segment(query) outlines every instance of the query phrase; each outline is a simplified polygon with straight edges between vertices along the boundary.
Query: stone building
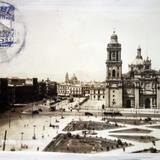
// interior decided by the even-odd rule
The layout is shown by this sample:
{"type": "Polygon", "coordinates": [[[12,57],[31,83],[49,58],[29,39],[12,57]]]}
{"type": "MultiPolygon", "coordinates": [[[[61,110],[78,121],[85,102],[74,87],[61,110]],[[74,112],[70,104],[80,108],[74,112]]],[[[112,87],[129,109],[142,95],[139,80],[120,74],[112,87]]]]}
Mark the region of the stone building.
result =
{"type": "Polygon", "coordinates": [[[82,86],[80,82],[79,83],[78,79],[74,73],[73,75],[70,79],[69,76],[69,75],[70,74],[66,73],[65,78],[65,82],[63,83],[58,83],[57,86],[57,95],[60,96],[67,96],[67,97],[71,96],[71,95],[76,97],[81,96],[82,96],[82,86]]]}
{"type": "Polygon", "coordinates": [[[160,108],[160,72],[156,70],[152,69],[152,65],[151,61],[148,57],[144,59],[143,57],[142,57],[140,45],[137,50],[137,54],[134,61],[129,65],[129,70],[126,74],[122,74],[122,68],[121,49],[121,45],[118,41],[118,36],[117,36],[114,31],[111,37],[110,42],[107,46],[107,50],[106,71],[106,79],[105,100],[105,104],[107,108],[132,108],[153,109],[160,108]]]}
{"type": "Polygon", "coordinates": [[[82,88],[81,84],[72,84],[60,83],[58,84],[57,85],[57,92],[58,96],[67,96],[68,97],[72,95],[73,96],[77,97],[82,96],[82,88]]]}
{"type": "Polygon", "coordinates": [[[90,99],[93,100],[104,100],[105,96],[105,88],[104,83],[100,82],[98,83],[93,83],[95,84],[91,85],[90,90],[90,99]]]}

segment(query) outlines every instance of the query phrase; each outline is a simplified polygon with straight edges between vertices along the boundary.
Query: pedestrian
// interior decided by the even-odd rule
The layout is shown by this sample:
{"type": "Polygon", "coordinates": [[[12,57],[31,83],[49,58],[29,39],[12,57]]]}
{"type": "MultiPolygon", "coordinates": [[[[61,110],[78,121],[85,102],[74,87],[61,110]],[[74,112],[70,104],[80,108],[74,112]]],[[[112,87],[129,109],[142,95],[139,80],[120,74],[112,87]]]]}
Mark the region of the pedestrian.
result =
{"type": "Polygon", "coordinates": [[[123,146],[123,152],[125,152],[125,146],[123,146]]]}
{"type": "Polygon", "coordinates": [[[45,126],[43,126],[43,130],[45,130],[45,126]]]}
{"type": "Polygon", "coordinates": [[[69,142],[67,145],[67,152],[69,149],[69,142]]]}
{"type": "Polygon", "coordinates": [[[156,144],[154,140],[152,140],[153,145],[155,146],[156,144]]]}
{"type": "Polygon", "coordinates": [[[39,151],[39,147],[37,147],[37,151],[39,151]]]}

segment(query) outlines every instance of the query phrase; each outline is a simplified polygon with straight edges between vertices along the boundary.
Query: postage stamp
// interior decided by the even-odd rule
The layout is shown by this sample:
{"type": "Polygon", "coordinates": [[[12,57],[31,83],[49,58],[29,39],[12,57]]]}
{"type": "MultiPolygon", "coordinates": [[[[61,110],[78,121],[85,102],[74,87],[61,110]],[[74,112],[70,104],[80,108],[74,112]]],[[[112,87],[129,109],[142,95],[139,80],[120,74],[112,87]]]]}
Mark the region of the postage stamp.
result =
{"type": "Polygon", "coordinates": [[[0,63],[7,62],[13,59],[14,57],[20,53],[23,48],[25,44],[26,30],[25,24],[24,24],[22,16],[20,12],[14,5],[7,2],[0,2],[0,63]]]}
{"type": "Polygon", "coordinates": [[[12,43],[13,45],[14,39],[13,41],[14,37],[14,29],[12,24],[14,20],[14,13],[15,7],[13,5],[6,3],[2,3],[4,4],[0,6],[0,18],[1,22],[0,24],[1,28],[0,33],[0,47],[11,47],[12,43]]]}

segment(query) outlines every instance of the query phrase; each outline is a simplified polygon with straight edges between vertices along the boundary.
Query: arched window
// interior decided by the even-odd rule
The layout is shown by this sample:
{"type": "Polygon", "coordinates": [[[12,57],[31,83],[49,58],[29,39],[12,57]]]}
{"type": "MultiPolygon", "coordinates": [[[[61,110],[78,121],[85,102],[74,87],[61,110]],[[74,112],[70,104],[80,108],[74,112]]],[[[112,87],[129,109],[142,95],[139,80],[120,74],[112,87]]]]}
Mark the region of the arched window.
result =
{"type": "Polygon", "coordinates": [[[127,100],[126,103],[126,108],[131,108],[131,100],[127,100]]]}
{"type": "Polygon", "coordinates": [[[115,70],[113,68],[112,73],[112,78],[115,78],[116,74],[115,70]]]}
{"type": "Polygon", "coordinates": [[[110,78],[111,77],[111,73],[109,71],[108,77],[110,78]]]}
{"type": "Polygon", "coordinates": [[[148,97],[145,101],[145,108],[151,108],[150,103],[150,99],[148,97]]]}
{"type": "Polygon", "coordinates": [[[116,55],[114,51],[112,54],[112,60],[115,61],[116,59],[116,55]]]}

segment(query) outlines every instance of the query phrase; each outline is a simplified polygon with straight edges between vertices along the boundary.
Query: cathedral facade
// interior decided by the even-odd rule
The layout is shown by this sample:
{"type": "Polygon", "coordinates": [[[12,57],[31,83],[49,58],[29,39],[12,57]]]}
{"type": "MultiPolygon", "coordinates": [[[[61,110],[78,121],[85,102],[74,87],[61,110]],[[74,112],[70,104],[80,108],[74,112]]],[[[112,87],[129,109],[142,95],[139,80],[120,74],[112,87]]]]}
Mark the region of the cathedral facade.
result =
{"type": "Polygon", "coordinates": [[[128,108],[155,109],[160,109],[160,71],[159,71],[152,69],[152,66],[151,61],[148,57],[144,60],[141,54],[141,49],[142,48],[138,47],[137,52],[137,54],[134,61],[129,65],[129,69],[127,73],[123,74],[122,73],[122,68],[121,49],[121,45],[118,41],[118,36],[117,36],[114,31],[110,39],[110,43],[108,43],[107,48],[106,72],[106,78],[105,83],[106,81],[105,94],[105,104],[107,108],[128,108]]]}

